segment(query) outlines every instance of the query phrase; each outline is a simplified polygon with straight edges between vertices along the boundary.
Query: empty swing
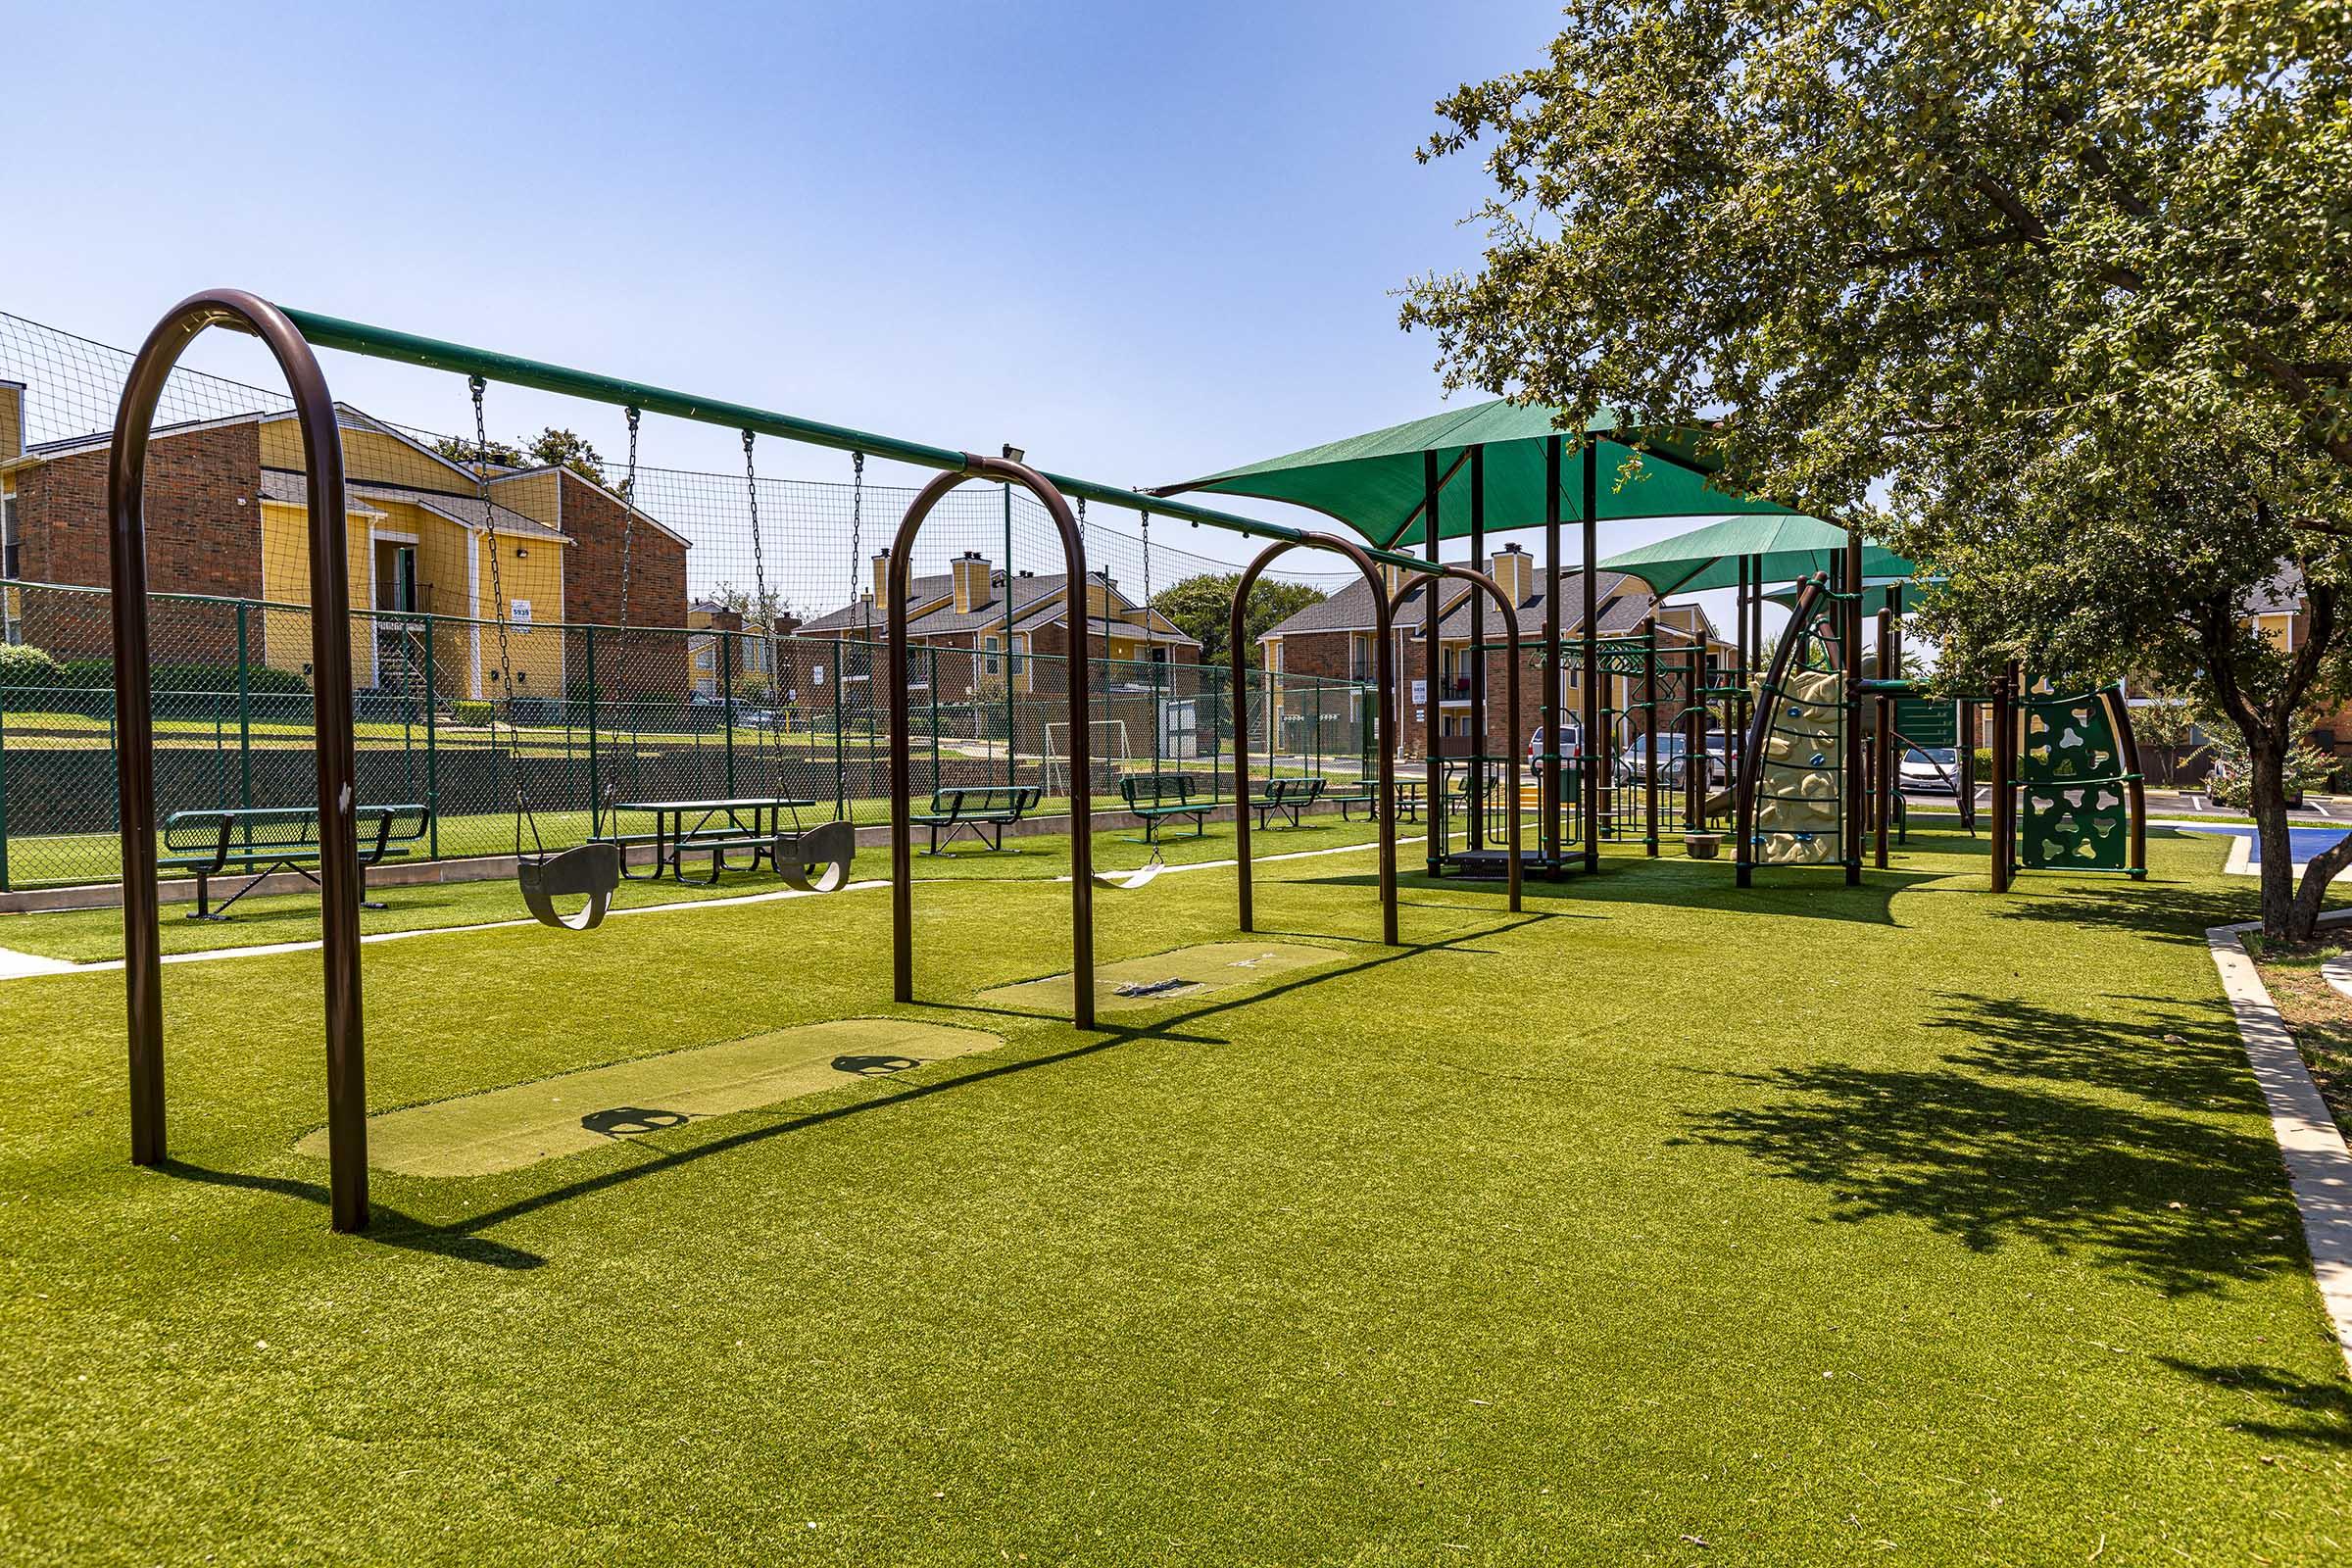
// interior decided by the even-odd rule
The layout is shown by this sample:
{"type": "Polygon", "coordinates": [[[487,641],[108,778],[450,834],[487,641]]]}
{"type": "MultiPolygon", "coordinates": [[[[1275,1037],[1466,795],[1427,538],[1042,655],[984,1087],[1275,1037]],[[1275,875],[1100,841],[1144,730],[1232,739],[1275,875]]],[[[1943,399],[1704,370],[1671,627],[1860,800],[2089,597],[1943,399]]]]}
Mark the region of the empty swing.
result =
{"type": "MultiPolygon", "coordinates": [[[[835,892],[847,885],[857,847],[855,822],[837,815],[836,819],[806,832],[776,833],[770,848],[771,861],[781,881],[797,892],[819,894],[835,892]]],[[[772,704],[782,673],[775,632],[776,613],[766,591],[754,453],[756,434],[747,427],[742,434],[755,572],[754,608],[760,620],[764,669],[772,704]]],[[[864,454],[854,452],[852,592],[857,593],[857,558],[860,548],[864,454]]],[[[838,682],[844,672],[837,666],[835,676],[838,682]]]]}
{"type": "MultiPolygon", "coordinates": [[[[1130,871],[1093,871],[1090,878],[1093,885],[1111,891],[1141,891],[1169,868],[1155,837],[1148,833],[1151,855],[1146,865],[1130,871]]],[[[1152,633],[1152,577],[1150,513],[1141,514],[1143,555],[1145,630],[1152,633]]],[[[1077,520],[1083,533],[1086,507],[1085,497],[1077,499],[1077,520]]],[[[1081,627],[1089,612],[1081,587],[1081,601],[1076,611],[1081,627]]],[[[1153,757],[1156,775],[1159,747],[1155,737],[1153,757]]],[[[1155,712],[1154,718],[1155,732],[1160,722],[1155,712]]],[[[1106,594],[1105,616],[1107,621],[1108,607],[1106,594]]]]}
{"type": "Polygon", "coordinates": [[[491,463],[484,410],[485,381],[478,374],[469,381],[477,439],[476,473],[484,539],[490,558],[500,687],[507,709],[509,768],[514,804],[514,845],[518,888],[531,914],[544,925],[570,931],[591,930],[603,922],[620,876],[620,846],[595,841],[551,854],[542,843],[523,775],[523,751],[514,712],[514,678],[510,644],[510,620],[499,564],[503,552],[496,525],[497,509],[489,483],[491,463]],[[556,899],[583,898],[584,904],[567,913],[556,907],[556,899]],[[523,838],[526,821],[531,841],[531,853],[524,854],[523,838]]]}

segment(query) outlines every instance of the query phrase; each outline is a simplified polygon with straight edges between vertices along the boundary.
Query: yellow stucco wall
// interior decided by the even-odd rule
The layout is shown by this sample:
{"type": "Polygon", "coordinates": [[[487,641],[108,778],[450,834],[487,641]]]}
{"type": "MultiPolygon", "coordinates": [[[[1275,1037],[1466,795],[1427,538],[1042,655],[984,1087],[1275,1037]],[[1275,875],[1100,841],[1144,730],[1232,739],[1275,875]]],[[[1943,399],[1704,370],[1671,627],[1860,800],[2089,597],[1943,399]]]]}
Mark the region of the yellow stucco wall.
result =
{"type": "MultiPolygon", "coordinates": [[[[515,696],[556,698],[564,695],[564,643],[561,631],[539,628],[539,623],[559,623],[562,613],[562,546],[552,539],[495,535],[495,548],[499,550],[498,572],[510,622],[509,641],[515,696]],[[514,608],[518,602],[530,605],[532,627],[512,624],[514,608]]],[[[481,627],[482,693],[486,698],[501,695],[495,624],[481,627]]],[[[482,620],[497,619],[492,591],[492,539],[476,537],[482,620]]]]}
{"type": "Polygon", "coordinates": [[[553,529],[560,529],[560,482],[556,472],[548,471],[492,481],[492,495],[497,504],[553,529]]]}

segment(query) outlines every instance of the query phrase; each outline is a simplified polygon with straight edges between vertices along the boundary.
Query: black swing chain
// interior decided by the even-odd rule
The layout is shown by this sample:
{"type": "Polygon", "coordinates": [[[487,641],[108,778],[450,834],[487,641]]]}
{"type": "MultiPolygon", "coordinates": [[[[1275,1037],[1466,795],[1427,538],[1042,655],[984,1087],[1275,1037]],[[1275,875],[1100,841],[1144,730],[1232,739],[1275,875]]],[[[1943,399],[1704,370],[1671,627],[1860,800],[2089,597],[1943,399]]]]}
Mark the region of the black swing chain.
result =
{"type": "Polygon", "coordinates": [[[521,856],[524,824],[528,822],[533,852],[544,858],[545,851],[522,779],[522,744],[514,711],[514,679],[509,633],[509,619],[501,573],[501,549],[495,524],[496,509],[489,482],[490,451],[486,433],[485,379],[478,374],[468,378],[476,434],[476,474],[478,498],[483,508],[483,537],[490,559],[501,695],[505,698],[510,782],[514,804],[514,843],[517,858],[521,856]]]}
{"type": "Polygon", "coordinates": [[[624,631],[629,626],[634,524],[636,510],[634,495],[638,465],[639,433],[641,415],[639,408],[630,405],[626,410],[628,443],[626,475],[621,483],[619,495],[624,507],[623,554],[619,601],[619,625],[624,631]]]}

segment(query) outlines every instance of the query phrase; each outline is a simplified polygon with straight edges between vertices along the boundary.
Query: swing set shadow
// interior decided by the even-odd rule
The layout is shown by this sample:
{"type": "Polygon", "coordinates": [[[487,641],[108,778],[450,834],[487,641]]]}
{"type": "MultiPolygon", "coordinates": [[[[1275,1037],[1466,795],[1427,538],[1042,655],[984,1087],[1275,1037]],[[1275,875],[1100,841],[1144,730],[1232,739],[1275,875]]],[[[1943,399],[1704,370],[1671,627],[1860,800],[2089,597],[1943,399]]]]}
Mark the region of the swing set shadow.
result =
{"type": "MultiPolygon", "coordinates": [[[[647,1152],[645,1159],[620,1169],[602,1171],[452,1222],[432,1221],[381,1203],[374,1204],[374,1222],[357,1238],[371,1244],[512,1271],[535,1270],[550,1259],[485,1234],[509,1222],[743,1149],[1002,1078],[1075,1062],[1106,1051],[1147,1040],[1212,1046],[1231,1043],[1226,1036],[1197,1031],[1201,1020],[1327,983],[1363,974],[1439,951],[1479,951],[1463,945],[1547,921],[1547,914],[1530,913],[1473,930],[1385,948],[1343,965],[1301,972],[1241,996],[1210,1002],[1157,1020],[1126,1026],[1098,1025],[1102,1037],[1039,1055],[973,1068],[936,1082],[908,1085],[855,1102],[743,1128],[682,1150],[652,1151],[622,1138],[613,1142],[647,1152]]],[[[217,1169],[169,1155],[149,1167],[175,1180],[270,1195],[330,1207],[330,1186],[306,1179],[217,1169]]],[[[1023,1009],[918,1000],[912,1006],[945,1013],[1051,1021],[1047,1015],[1023,1009]]]]}

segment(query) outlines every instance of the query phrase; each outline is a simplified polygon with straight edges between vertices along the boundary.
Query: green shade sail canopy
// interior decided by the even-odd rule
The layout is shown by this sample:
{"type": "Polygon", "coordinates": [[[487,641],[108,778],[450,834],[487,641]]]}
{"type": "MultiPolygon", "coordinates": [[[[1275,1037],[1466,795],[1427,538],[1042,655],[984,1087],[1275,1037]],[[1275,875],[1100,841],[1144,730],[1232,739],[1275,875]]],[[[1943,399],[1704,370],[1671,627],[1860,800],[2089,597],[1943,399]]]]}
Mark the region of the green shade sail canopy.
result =
{"type": "MultiPolygon", "coordinates": [[[[1862,609],[1867,616],[1891,608],[1894,594],[1900,590],[1900,611],[1907,612],[1918,609],[1942,591],[1945,579],[1932,576],[1880,581],[1866,578],[1862,596],[1862,609]]],[[[1793,586],[1768,592],[1764,597],[1771,603],[1792,610],[1798,591],[1793,586]]]]}
{"type": "MultiPolygon", "coordinates": [[[[1546,521],[1545,446],[1561,432],[1555,408],[1498,400],[1415,420],[1152,491],[1163,497],[1193,492],[1250,496],[1298,505],[1332,517],[1385,550],[1424,544],[1425,454],[1436,454],[1440,478],[1439,536],[1462,538],[1471,532],[1471,451],[1483,450],[1485,525],[1490,532],[1540,525],[1546,521]]],[[[1731,514],[1781,514],[1787,508],[1716,488],[1709,476],[1716,466],[1695,431],[1639,432],[1621,430],[1606,410],[1586,427],[1597,440],[1597,514],[1601,520],[1731,514]],[[1620,471],[1638,444],[1643,447],[1638,471],[1621,477],[1620,471]]],[[[1584,457],[1581,437],[1564,432],[1560,515],[1572,520],[1580,518],[1584,457]]]]}
{"type": "MultiPolygon", "coordinates": [[[[1776,515],[1732,515],[1719,517],[1698,528],[1615,555],[1598,563],[1600,569],[1631,575],[1648,584],[1657,595],[1738,587],[1740,557],[1761,559],[1760,582],[1791,583],[1842,562],[1848,539],[1846,529],[1807,516],[1784,514],[1776,515]]],[[[1863,553],[1863,583],[1909,580],[1917,571],[1912,562],[1866,542],[1863,553]]]]}

